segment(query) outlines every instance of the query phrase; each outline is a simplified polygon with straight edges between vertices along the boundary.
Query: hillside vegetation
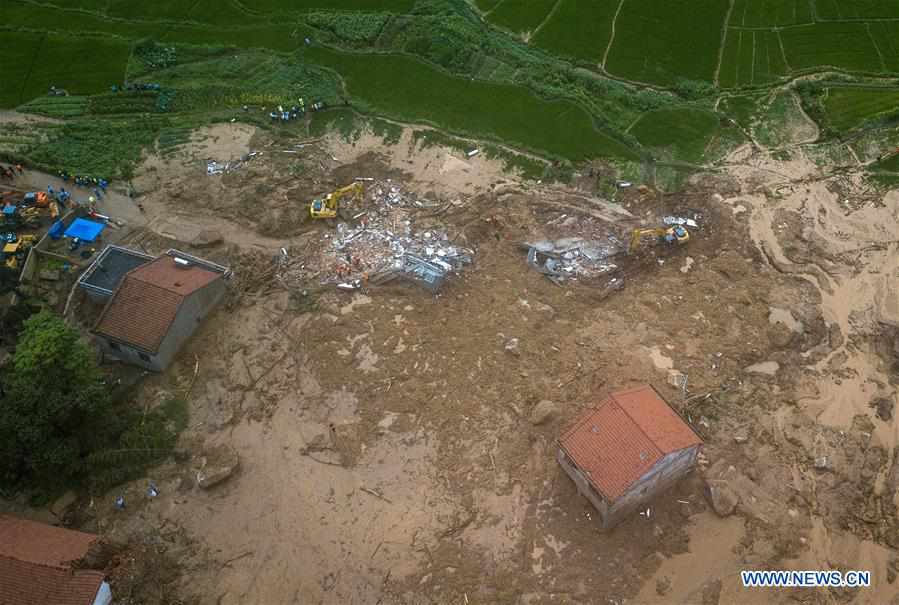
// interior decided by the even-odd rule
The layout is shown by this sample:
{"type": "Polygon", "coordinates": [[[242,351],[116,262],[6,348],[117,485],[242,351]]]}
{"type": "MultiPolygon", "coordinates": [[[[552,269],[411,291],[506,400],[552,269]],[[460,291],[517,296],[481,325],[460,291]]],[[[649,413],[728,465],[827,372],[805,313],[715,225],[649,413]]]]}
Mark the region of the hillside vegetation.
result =
{"type": "Polygon", "coordinates": [[[506,143],[556,160],[610,159],[624,168],[664,160],[695,164],[709,163],[745,140],[747,118],[729,110],[753,111],[738,99],[790,89],[797,93],[807,114],[820,124],[824,143],[864,130],[891,128],[897,100],[899,9],[891,5],[855,0],[671,0],[660,4],[627,0],[476,0],[223,0],[139,2],[132,0],[4,0],[3,7],[0,106],[67,120],[65,128],[54,125],[27,131],[4,125],[0,131],[0,154],[45,168],[91,171],[113,178],[127,176],[134,157],[165,133],[232,116],[246,104],[254,109],[238,118],[265,124],[264,106],[296,103],[299,97],[440,128],[448,133],[506,143]],[[132,129],[139,134],[126,144],[139,149],[86,153],[98,141],[132,129]],[[126,82],[160,85],[138,94],[111,91],[126,82]],[[41,146],[66,135],[66,148],[48,152],[41,146]],[[50,86],[66,89],[70,97],[46,97],[50,86]]]}

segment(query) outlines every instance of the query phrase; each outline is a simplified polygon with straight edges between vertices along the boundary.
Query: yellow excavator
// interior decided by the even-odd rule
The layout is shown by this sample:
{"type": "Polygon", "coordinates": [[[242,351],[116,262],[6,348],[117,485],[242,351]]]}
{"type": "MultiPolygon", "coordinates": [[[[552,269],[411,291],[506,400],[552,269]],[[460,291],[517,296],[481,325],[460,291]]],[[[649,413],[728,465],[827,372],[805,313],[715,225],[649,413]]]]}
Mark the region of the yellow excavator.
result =
{"type": "Polygon", "coordinates": [[[337,218],[339,209],[340,202],[344,197],[362,195],[364,191],[363,184],[357,181],[353,183],[338,189],[322,198],[314,199],[310,204],[310,216],[314,219],[322,219],[337,218]]]}
{"type": "Polygon", "coordinates": [[[671,244],[683,245],[689,241],[690,237],[689,231],[683,225],[674,225],[669,227],[645,228],[635,229],[632,233],[629,249],[629,253],[632,254],[636,252],[646,237],[651,237],[656,241],[662,241],[671,244]]]}

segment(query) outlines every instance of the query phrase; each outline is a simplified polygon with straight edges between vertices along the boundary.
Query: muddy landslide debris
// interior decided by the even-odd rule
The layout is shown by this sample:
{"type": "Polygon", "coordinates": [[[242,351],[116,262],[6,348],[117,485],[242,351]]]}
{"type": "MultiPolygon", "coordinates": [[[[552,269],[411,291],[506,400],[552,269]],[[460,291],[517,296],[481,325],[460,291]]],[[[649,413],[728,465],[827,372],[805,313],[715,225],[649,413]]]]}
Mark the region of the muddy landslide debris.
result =
{"type": "Polygon", "coordinates": [[[560,411],[554,402],[547,400],[542,400],[533,407],[530,416],[530,423],[535,426],[541,425],[555,418],[560,411]]]}
{"type": "Polygon", "coordinates": [[[458,200],[444,204],[427,201],[407,191],[398,184],[389,180],[370,184],[361,199],[341,201],[340,215],[342,219],[333,230],[326,230],[300,250],[284,250],[278,260],[280,280],[290,289],[302,288],[316,282],[321,285],[334,285],[343,290],[354,290],[370,283],[376,285],[398,278],[408,279],[434,291],[438,290],[447,276],[457,273],[473,262],[475,251],[455,244],[445,226],[432,220],[450,207],[464,204],[458,200]],[[419,226],[426,218],[428,227],[419,226]]]}

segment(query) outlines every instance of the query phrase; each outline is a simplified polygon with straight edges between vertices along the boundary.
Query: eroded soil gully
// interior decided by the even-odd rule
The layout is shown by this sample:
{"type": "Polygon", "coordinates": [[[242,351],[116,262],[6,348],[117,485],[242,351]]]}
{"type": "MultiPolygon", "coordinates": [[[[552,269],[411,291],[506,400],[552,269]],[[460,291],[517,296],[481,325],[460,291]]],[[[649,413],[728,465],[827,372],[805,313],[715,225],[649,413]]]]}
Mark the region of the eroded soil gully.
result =
{"type": "MultiPolygon", "coordinates": [[[[849,428],[855,415],[874,416],[869,403],[878,396],[894,397],[881,359],[875,351],[873,337],[877,336],[881,322],[894,323],[897,317],[897,305],[891,282],[899,265],[899,252],[895,234],[899,229],[899,196],[887,195],[884,207],[865,207],[848,215],[837,195],[827,189],[824,179],[792,187],[780,199],[771,199],[762,194],[743,195],[725,202],[751,206],[750,234],[757,247],[777,270],[810,282],[820,294],[820,311],[827,324],[838,326],[840,337],[831,338],[831,350],[825,357],[805,367],[811,393],[798,399],[803,411],[822,425],[843,429],[849,428]],[[806,262],[794,262],[785,250],[797,240],[809,242],[813,252],[822,251],[822,257],[806,262]],[[784,212],[798,215],[801,227],[794,231],[782,218],[784,212]]],[[[891,422],[875,422],[875,437],[889,451],[899,442],[899,424],[894,417],[891,422]]],[[[790,171],[795,176],[814,176],[818,169],[805,159],[778,167],[778,171],[790,171]]],[[[810,351],[805,351],[802,356],[809,357],[810,351]]]]}

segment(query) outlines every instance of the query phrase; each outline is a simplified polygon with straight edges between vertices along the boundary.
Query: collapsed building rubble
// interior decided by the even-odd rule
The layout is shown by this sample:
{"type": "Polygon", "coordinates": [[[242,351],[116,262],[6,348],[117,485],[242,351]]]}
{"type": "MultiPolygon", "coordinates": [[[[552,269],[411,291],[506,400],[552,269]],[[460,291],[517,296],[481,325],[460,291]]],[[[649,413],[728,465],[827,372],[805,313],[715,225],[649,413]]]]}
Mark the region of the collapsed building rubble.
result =
{"type": "Polygon", "coordinates": [[[301,251],[282,251],[279,261],[279,279],[289,288],[301,287],[315,281],[322,285],[332,284],[343,290],[357,290],[367,284],[377,285],[399,278],[410,280],[434,292],[438,291],[449,276],[458,272],[473,262],[474,250],[455,245],[442,225],[418,229],[415,224],[420,211],[434,208],[435,204],[420,199],[390,180],[371,184],[361,200],[347,202],[339,213],[350,220],[336,224],[336,229],[312,241],[301,251]]]}
{"type": "Polygon", "coordinates": [[[612,257],[624,250],[617,239],[612,236],[605,241],[589,240],[574,237],[562,238],[555,240],[541,240],[523,244],[528,250],[528,261],[529,265],[556,283],[569,279],[597,277],[615,270],[619,267],[611,261],[612,257]]]}
{"type": "Polygon", "coordinates": [[[207,166],[206,170],[207,176],[221,175],[238,169],[244,164],[249,162],[255,158],[262,155],[265,152],[257,152],[253,151],[240,157],[239,159],[227,162],[220,162],[211,159],[207,161],[207,166]]]}

